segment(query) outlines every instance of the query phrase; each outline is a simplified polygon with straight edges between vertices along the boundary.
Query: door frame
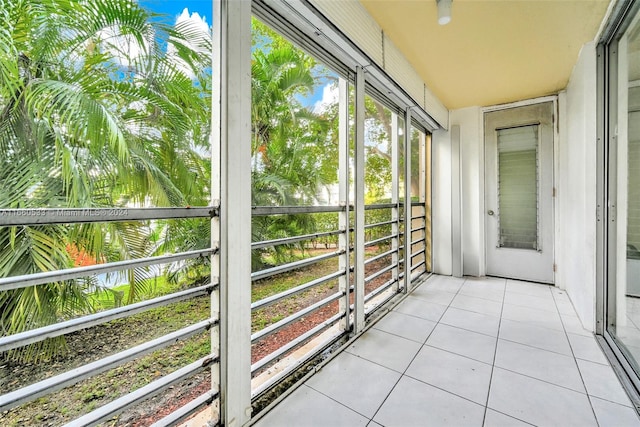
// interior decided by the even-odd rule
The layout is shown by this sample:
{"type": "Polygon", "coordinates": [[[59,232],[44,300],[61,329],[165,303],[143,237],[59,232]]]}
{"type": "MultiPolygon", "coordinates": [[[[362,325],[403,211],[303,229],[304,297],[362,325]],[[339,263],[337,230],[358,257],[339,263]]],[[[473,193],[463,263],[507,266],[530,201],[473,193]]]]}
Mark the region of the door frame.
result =
{"type": "Polygon", "coordinates": [[[553,245],[552,257],[554,266],[552,286],[557,286],[556,255],[558,243],[558,226],[559,222],[557,205],[558,201],[557,192],[557,188],[559,172],[558,151],[560,135],[559,130],[563,119],[565,115],[560,113],[559,108],[559,95],[551,95],[549,96],[539,97],[515,102],[495,105],[480,108],[480,130],[481,146],[479,162],[480,163],[481,179],[483,183],[479,200],[480,210],[480,216],[479,227],[480,225],[479,247],[481,254],[482,263],[480,271],[480,276],[485,276],[487,271],[486,237],[485,216],[486,209],[485,202],[486,173],[485,166],[485,142],[484,138],[485,132],[484,117],[486,113],[533,105],[550,102],[553,102],[553,134],[552,185],[554,193],[551,205],[552,212],[553,245]]]}

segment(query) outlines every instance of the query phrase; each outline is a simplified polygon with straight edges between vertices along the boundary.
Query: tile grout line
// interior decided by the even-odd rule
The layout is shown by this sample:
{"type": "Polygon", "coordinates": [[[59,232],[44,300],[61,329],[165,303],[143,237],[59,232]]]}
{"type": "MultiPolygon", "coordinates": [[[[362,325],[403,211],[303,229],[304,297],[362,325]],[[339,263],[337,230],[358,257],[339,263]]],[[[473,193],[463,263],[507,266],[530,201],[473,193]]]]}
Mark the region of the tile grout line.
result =
{"type": "MultiPolygon", "coordinates": [[[[405,369],[401,374],[397,382],[395,383],[372,416],[369,420],[369,423],[374,422],[378,423],[374,419],[389,397],[403,377],[407,376],[409,378],[413,379],[413,378],[405,374],[417,356],[424,346],[431,335],[450,306],[450,302],[446,307],[447,307],[440,316],[436,324],[422,344],[420,348],[413,357],[405,369]]],[[[463,283],[460,287],[456,293],[457,296],[459,290],[466,281],[466,279],[463,279],[463,283]]],[[[427,281],[426,281],[421,284],[422,285],[428,286],[427,281]]]]}
{"type": "MultiPolygon", "coordinates": [[[[516,375],[531,379],[553,386],[577,393],[583,395],[587,395],[586,389],[584,393],[574,389],[542,379],[516,371],[507,368],[501,367],[496,367],[504,371],[509,372],[516,375]]],[[[511,414],[510,417],[515,418],[511,414]]],[[[609,400],[600,398],[600,399],[605,400],[609,400]]],[[[616,403],[615,401],[611,403],[616,403]]],[[[571,356],[566,356],[569,357],[571,356]]],[[[626,405],[621,405],[624,406],[626,405]]]]}
{"type": "MultiPolygon", "coordinates": [[[[576,359],[573,353],[569,354],[561,353],[557,351],[551,350],[520,342],[509,339],[503,338],[498,338],[507,342],[516,344],[534,349],[549,352],[558,355],[576,359]]],[[[562,331],[546,328],[550,331],[557,332],[561,334],[566,331],[562,331]]],[[[524,322],[518,322],[527,325],[532,326],[524,322]]],[[[510,320],[509,318],[504,320],[510,320]]],[[[512,322],[517,322],[516,320],[512,322]]],[[[598,362],[593,362],[596,363],[598,362]]]]}
{"type": "Polygon", "coordinates": [[[324,396],[342,406],[350,411],[355,413],[359,415],[368,420],[367,425],[373,420],[369,419],[366,415],[361,413],[356,410],[337,400],[325,393],[305,383],[301,387],[305,386],[314,391],[324,396]]]}
{"type": "Polygon", "coordinates": [[[497,333],[493,359],[489,381],[486,400],[483,417],[482,424],[484,426],[488,409],[488,404],[490,396],[492,380],[495,369],[495,363],[497,355],[497,349],[499,341],[500,330],[502,322],[502,315],[504,308],[504,298],[506,295],[507,281],[508,280],[504,279],[504,284],[503,299],[497,333]]]}
{"type": "MultiPolygon", "coordinates": [[[[485,313],[480,313],[465,309],[453,306],[450,304],[441,316],[436,325],[440,324],[462,330],[490,337],[496,339],[496,345],[494,352],[493,363],[491,364],[463,355],[433,346],[426,343],[427,339],[423,345],[433,348],[465,358],[470,360],[488,365],[492,367],[492,371],[489,383],[489,389],[487,395],[487,404],[488,400],[492,374],[493,376],[493,370],[497,349],[498,338],[502,312],[502,308],[504,305],[504,300],[501,304],[501,311],[500,316],[497,317],[499,319],[498,331],[496,337],[478,332],[469,330],[452,325],[440,322],[449,308],[466,311],[471,313],[485,315],[491,317],[496,317],[485,313]]],[[[416,378],[406,375],[406,369],[402,376],[406,376],[424,384],[465,400],[477,405],[482,406],[481,404],[452,392],[416,378]]],[[[455,294],[454,300],[459,295],[481,299],[481,298],[460,293],[464,285],[468,283],[468,279],[464,279],[463,283],[455,294]]],[[[484,405],[483,426],[486,417],[487,405],[484,405]]],[[[503,299],[506,292],[506,279],[504,279],[505,287],[503,293],[503,299]]],[[[482,299],[489,302],[490,300],[482,299]]],[[[515,419],[518,418],[508,416],[515,419]]],[[[432,331],[429,336],[434,332],[432,331]]],[[[524,421],[517,419],[528,424],[524,421]]]]}
{"type": "MultiPolygon", "coordinates": [[[[476,359],[463,354],[460,354],[453,351],[442,348],[430,344],[424,343],[423,348],[425,346],[434,349],[466,359],[489,366],[492,366],[492,363],[476,359]]],[[[497,338],[495,337],[491,337],[487,335],[484,335],[491,338],[497,338]]],[[[474,333],[473,331],[469,331],[465,330],[465,331],[474,333]]],[[[450,325],[443,324],[443,325],[448,326],[450,325]]]]}
{"type": "MultiPolygon", "coordinates": [[[[367,426],[372,423],[380,424],[373,420],[377,414],[397,385],[402,378],[417,355],[422,348],[422,347],[435,328],[435,325],[434,328],[425,339],[420,348],[416,353],[403,372],[396,371],[386,366],[358,355],[352,353],[347,349],[344,350],[345,353],[381,367],[400,374],[398,379],[372,416],[370,418],[366,415],[361,413],[317,389],[305,383],[301,386],[305,386],[319,393],[353,412],[354,412],[362,416],[368,420],[367,426]]],[[[371,328],[384,333],[408,340],[413,342],[420,343],[419,341],[414,341],[396,334],[378,329],[374,327],[371,328]]],[[[398,313],[424,320],[433,321],[415,316],[399,312],[398,313]]],[[[426,284],[428,282],[424,280],[420,285],[426,284]]],[[[439,324],[439,319],[435,324],[439,324]]],[[[440,318],[444,315],[445,310],[440,318]]],[[[417,289],[419,286],[418,286],[413,289],[417,289]]]]}
{"type": "MultiPolygon", "coordinates": [[[[560,316],[566,339],[567,339],[576,368],[577,368],[580,379],[585,389],[585,393],[587,397],[590,406],[597,426],[600,426],[600,422],[598,419],[594,409],[592,400],[583,377],[583,375],[577,362],[578,359],[575,355],[574,349],[565,326],[564,321],[561,316],[560,316]]],[[[556,295],[552,292],[551,292],[557,309],[559,314],[558,302],[556,299],[556,295]]],[[[575,313],[575,308],[572,303],[572,305],[575,313]]]]}

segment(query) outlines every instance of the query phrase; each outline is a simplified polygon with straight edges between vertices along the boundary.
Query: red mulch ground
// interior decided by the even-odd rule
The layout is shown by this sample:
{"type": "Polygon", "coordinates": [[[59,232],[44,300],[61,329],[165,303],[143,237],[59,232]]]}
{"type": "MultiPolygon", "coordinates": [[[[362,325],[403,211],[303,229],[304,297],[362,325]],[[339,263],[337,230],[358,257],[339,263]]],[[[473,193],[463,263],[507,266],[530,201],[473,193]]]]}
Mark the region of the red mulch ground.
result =
{"type": "MultiPolygon", "coordinates": [[[[297,337],[323,322],[338,312],[338,301],[334,301],[298,321],[259,341],[252,346],[252,364],[270,354],[297,337]]],[[[204,393],[210,388],[210,375],[207,374],[178,390],[175,394],[171,391],[164,395],[173,395],[168,401],[165,396],[164,402],[161,407],[146,408],[148,415],[144,415],[120,425],[131,427],[141,427],[150,425],[173,412],[204,393]]],[[[390,271],[366,284],[365,293],[367,294],[387,282],[391,277],[390,271]]],[[[367,265],[366,276],[388,265],[388,260],[383,259],[367,265]]],[[[308,306],[330,295],[336,291],[328,289],[324,294],[316,294],[304,302],[303,306],[308,306]]]]}

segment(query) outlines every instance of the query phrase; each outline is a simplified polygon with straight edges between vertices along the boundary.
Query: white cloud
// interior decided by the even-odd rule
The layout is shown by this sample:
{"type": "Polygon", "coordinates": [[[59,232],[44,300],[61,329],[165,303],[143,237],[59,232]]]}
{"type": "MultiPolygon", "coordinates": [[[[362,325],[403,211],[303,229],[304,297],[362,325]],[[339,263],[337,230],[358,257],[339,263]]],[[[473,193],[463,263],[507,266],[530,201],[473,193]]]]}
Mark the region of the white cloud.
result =
{"type": "Polygon", "coordinates": [[[336,85],[332,84],[328,84],[324,86],[321,99],[317,101],[314,105],[313,111],[317,114],[324,112],[329,106],[334,104],[338,102],[339,96],[339,89],[336,85]]]}
{"type": "Polygon", "coordinates": [[[195,12],[192,15],[186,7],[182,12],[177,18],[175,24],[177,25],[184,22],[187,22],[195,28],[199,29],[202,33],[207,34],[209,33],[209,26],[207,23],[205,16],[201,17],[199,13],[195,12]]]}
{"type": "MultiPolygon", "coordinates": [[[[200,16],[197,12],[191,14],[186,7],[177,18],[174,26],[182,32],[187,40],[183,43],[193,50],[206,55],[210,54],[210,41],[211,37],[210,28],[205,17],[200,16]]],[[[195,75],[188,64],[177,56],[177,52],[174,45],[170,44],[167,49],[167,53],[179,70],[191,78],[195,75]]]]}

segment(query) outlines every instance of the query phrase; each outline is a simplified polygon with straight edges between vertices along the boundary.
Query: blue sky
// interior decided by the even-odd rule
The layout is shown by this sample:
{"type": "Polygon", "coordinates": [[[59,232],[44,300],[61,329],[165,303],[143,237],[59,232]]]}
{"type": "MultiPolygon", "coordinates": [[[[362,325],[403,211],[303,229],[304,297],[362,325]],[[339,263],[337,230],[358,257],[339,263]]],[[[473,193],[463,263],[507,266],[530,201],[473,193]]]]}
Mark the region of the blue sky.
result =
{"type": "Polygon", "coordinates": [[[181,14],[186,7],[190,13],[197,12],[201,17],[205,18],[207,23],[210,25],[212,24],[212,0],[140,0],[140,4],[146,8],[155,12],[167,15],[174,19],[181,14]]]}
{"type": "MultiPolygon", "coordinates": [[[[197,13],[205,20],[208,25],[212,25],[213,19],[212,4],[212,0],[139,0],[141,5],[147,9],[156,13],[166,15],[169,22],[173,23],[178,16],[182,13],[186,7],[191,14],[197,13]]],[[[323,86],[319,86],[311,96],[300,99],[302,103],[311,108],[323,98],[323,86]]]]}

